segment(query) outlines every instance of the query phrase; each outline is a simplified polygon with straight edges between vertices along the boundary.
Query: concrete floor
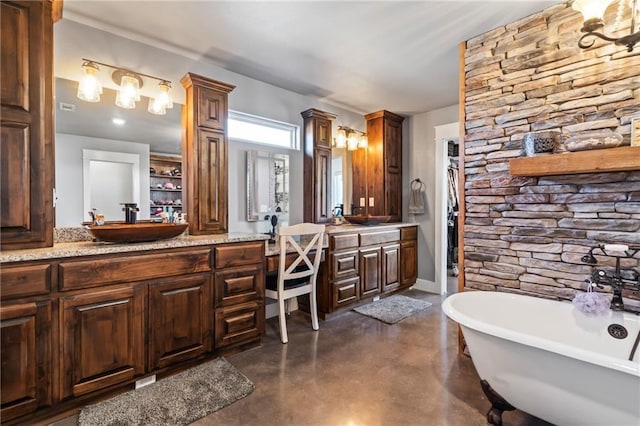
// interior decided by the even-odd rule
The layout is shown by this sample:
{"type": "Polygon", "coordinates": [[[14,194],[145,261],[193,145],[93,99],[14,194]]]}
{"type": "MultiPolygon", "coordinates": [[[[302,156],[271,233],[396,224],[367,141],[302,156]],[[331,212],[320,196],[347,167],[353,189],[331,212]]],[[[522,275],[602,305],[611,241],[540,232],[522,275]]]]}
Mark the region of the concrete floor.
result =
{"type": "MultiPolygon", "coordinates": [[[[445,316],[440,307],[443,297],[415,290],[407,290],[401,294],[431,302],[433,306],[392,326],[351,311],[328,321],[320,321],[320,331],[314,332],[306,315],[296,310],[288,319],[289,344],[280,343],[277,318],[268,319],[262,346],[226,358],[250,379],[256,387],[251,395],[191,424],[195,426],[221,425],[304,426],[328,425],[337,426],[419,425],[424,426],[486,426],[485,415],[490,406],[480,387],[478,376],[469,357],[457,354],[457,325],[445,316]]],[[[550,426],[545,422],[518,410],[503,413],[504,426],[550,426]]],[[[77,415],[57,422],[56,426],[77,426],[77,415]]]]}
{"type": "MultiPolygon", "coordinates": [[[[267,331],[261,347],[228,357],[229,361],[254,382],[256,388],[251,395],[194,423],[198,426],[215,425],[453,425],[467,426],[486,425],[485,415],[490,406],[480,387],[479,379],[469,357],[457,354],[457,328],[455,323],[447,319],[440,307],[443,297],[409,289],[404,295],[429,301],[433,304],[429,309],[391,326],[350,311],[329,321],[321,322],[319,332],[312,331],[307,316],[295,311],[288,320],[289,344],[280,344],[277,317],[267,321],[267,331]]],[[[542,426],[548,423],[518,411],[504,413],[503,421],[506,426],[542,426]]]]}

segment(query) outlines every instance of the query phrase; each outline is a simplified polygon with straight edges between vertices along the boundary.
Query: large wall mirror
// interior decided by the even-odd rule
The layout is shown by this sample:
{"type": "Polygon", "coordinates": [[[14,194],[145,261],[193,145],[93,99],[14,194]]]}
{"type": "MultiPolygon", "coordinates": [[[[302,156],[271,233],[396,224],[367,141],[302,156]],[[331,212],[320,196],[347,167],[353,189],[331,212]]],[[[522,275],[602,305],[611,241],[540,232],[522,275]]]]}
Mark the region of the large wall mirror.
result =
{"type": "Polygon", "coordinates": [[[88,201],[86,187],[103,193],[102,201],[108,202],[101,208],[107,221],[125,220],[119,203],[126,202],[127,194],[116,192],[126,176],[116,176],[119,172],[127,174],[126,180],[132,180],[131,167],[124,167],[122,161],[107,161],[108,172],[83,173],[83,150],[93,150],[112,153],[117,156],[138,156],[139,164],[133,176],[133,186],[139,188],[139,196],[134,197],[140,208],[139,219],[151,218],[149,162],[150,154],[181,155],[181,105],[174,103],[173,109],[168,109],[166,115],[154,115],[147,111],[148,98],[142,96],[135,109],[127,110],[115,106],[116,91],[105,87],[100,101],[93,103],[82,101],[76,97],[78,82],[61,78],[55,78],[56,94],[55,122],[56,138],[55,142],[56,180],[56,227],[76,227],[89,220],[87,207],[96,208],[95,202],[88,201]],[[114,123],[113,119],[123,119],[123,124],[114,123]]]}
{"type": "Polygon", "coordinates": [[[282,219],[288,218],[289,208],[289,156],[285,154],[279,154],[254,150],[249,150],[247,154],[247,221],[257,221],[264,220],[265,216],[276,215],[282,219]]]}
{"type": "Polygon", "coordinates": [[[352,152],[345,148],[334,148],[332,150],[331,175],[330,179],[331,189],[331,205],[333,212],[344,214],[352,214],[352,206],[353,202],[352,197],[352,152]]]}

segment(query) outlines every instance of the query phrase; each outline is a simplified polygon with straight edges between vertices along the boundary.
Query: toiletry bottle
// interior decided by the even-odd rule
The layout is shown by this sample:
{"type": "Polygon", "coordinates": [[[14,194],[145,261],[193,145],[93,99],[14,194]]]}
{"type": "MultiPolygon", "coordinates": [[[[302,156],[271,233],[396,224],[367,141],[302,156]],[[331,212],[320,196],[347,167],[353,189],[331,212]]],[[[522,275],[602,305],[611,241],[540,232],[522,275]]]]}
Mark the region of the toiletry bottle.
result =
{"type": "Polygon", "coordinates": [[[168,208],[168,214],[169,222],[173,222],[174,221],[173,212],[173,208],[174,207],[170,206],[168,208]]]}

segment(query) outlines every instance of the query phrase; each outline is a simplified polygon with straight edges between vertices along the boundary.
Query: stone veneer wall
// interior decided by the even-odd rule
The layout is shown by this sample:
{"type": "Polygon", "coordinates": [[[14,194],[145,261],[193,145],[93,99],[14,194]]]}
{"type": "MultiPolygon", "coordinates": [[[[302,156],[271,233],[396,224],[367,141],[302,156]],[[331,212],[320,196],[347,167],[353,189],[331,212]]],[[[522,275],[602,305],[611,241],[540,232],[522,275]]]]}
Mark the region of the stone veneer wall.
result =
{"type": "MultiPolygon", "coordinates": [[[[464,268],[466,289],[512,292],[559,299],[572,299],[576,292],[584,290],[592,268],[579,260],[597,243],[640,243],[640,171],[563,175],[544,177],[517,177],[509,174],[508,159],[523,156],[522,137],[525,132],[549,129],[560,130],[564,136],[587,130],[611,129],[624,135],[625,144],[629,144],[631,116],[640,113],[640,45],[630,54],[625,48],[597,41],[595,47],[584,51],[577,46],[583,17],[563,3],[467,41],[465,57],[465,108],[464,171],[465,175],[464,268]]],[[[640,306],[640,298],[625,291],[626,303],[640,306]]],[[[637,258],[623,261],[622,267],[639,269],[637,258]]],[[[614,266],[613,259],[597,256],[600,266],[614,266]]],[[[616,10],[612,6],[606,19],[613,22],[616,10]]],[[[630,18],[626,15],[624,34],[628,33],[630,18]]]]}

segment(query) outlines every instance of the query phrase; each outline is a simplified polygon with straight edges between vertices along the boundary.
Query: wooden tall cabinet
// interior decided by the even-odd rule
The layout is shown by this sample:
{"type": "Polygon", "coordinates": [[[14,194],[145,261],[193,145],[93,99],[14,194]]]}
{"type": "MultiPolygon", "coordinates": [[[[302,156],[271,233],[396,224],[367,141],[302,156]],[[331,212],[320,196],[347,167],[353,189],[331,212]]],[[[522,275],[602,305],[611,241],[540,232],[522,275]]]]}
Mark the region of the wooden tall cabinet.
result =
{"type": "Polygon", "coordinates": [[[53,46],[53,28],[52,5],[51,1],[1,1],[0,6],[1,27],[0,46],[1,56],[0,73],[2,77],[0,101],[1,105],[0,134],[0,248],[4,250],[53,246],[53,189],[54,173],[53,128],[53,77],[52,68],[53,46]]]}
{"type": "Polygon", "coordinates": [[[391,221],[402,221],[402,127],[403,117],[385,110],[381,110],[364,116],[367,121],[368,146],[367,150],[356,150],[353,154],[353,200],[359,205],[361,200],[365,201],[363,208],[357,212],[377,216],[392,216],[391,221]]]}
{"type": "Polygon", "coordinates": [[[312,108],[302,112],[304,131],[303,130],[304,161],[303,165],[304,171],[304,194],[303,217],[304,222],[321,223],[329,223],[332,215],[331,196],[331,158],[332,136],[332,121],[337,117],[333,114],[312,108]]]}
{"type": "Polygon", "coordinates": [[[189,233],[193,235],[224,233],[228,231],[228,167],[227,132],[228,94],[236,87],[188,72],[180,81],[186,90],[186,104],[183,114],[182,166],[184,186],[186,189],[187,220],[189,224],[189,233]]]}

